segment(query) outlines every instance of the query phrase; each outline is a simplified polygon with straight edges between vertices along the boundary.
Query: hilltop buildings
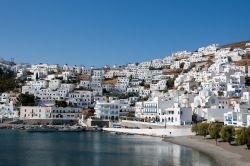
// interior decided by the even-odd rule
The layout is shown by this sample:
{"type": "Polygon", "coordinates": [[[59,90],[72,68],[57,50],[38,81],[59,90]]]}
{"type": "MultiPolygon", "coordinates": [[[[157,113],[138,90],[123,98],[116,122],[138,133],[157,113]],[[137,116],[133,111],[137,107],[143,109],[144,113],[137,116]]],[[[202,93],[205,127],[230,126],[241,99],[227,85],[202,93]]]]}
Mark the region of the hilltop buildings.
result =
{"type": "MultiPolygon", "coordinates": [[[[80,115],[80,110],[89,108],[95,110],[95,117],[101,119],[116,121],[123,117],[129,117],[140,121],[170,125],[178,125],[191,124],[193,120],[213,122],[223,122],[227,125],[242,126],[249,126],[250,122],[249,80],[250,72],[250,66],[245,62],[249,61],[249,51],[250,45],[246,45],[245,49],[239,48],[223,48],[215,45],[200,48],[194,52],[182,51],[174,53],[162,59],[156,59],[149,61],[138,63],[133,63],[120,67],[114,66],[112,67],[106,66],[102,68],[88,68],[81,66],[39,64],[35,65],[11,64],[2,62],[3,66],[16,72],[17,78],[23,80],[21,92],[35,95],[38,107],[20,107],[20,118],[26,119],[59,118],[59,119],[70,118],[77,119],[80,115]],[[63,108],[56,107],[56,101],[62,101],[67,103],[67,107],[63,108]],[[55,110],[59,110],[59,112],[52,112],[55,110]]],[[[3,93],[0,101],[1,114],[7,117],[14,117],[18,115],[13,113],[19,108],[15,106],[16,100],[16,94],[12,96],[11,93],[3,93]]]]}

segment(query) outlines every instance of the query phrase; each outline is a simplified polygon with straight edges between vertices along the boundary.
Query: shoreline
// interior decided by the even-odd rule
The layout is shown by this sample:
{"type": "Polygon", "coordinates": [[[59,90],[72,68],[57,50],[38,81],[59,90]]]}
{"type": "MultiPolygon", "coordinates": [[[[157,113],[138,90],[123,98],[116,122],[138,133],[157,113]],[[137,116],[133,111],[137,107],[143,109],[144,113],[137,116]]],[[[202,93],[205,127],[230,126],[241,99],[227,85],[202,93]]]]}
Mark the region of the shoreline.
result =
{"type": "Polygon", "coordinates": [[[176,137],[177,136],[185,136],[192,135],[191,128],[190,126],[180,127],[177,128],[173,126],[172,127],[166,128],[158,128],[154,129],[144,128],[139,129],[123,128],[103,128],[103,131],[110,132],[129,134],[142,135],[144,135],[158,137],[164,138],[165,137],[172,136],[176,137]]]}
{"type": "Polygon", "coordinates": [[[168,142],[182,146],[196,150],[210,157],[220,166],[249,166],[250,164],[250,151],[246,149],[244,154],[244,148],[241,147],[243,146],[232,146],[227,144],[229,143],[222,142],[218,142],[218,145],[215,145],[215,141],[213,140],[204,140],[202,137],[198,136],[182,136],[180,137],[168,137],[163,139],[163,141],[168,142]]]}

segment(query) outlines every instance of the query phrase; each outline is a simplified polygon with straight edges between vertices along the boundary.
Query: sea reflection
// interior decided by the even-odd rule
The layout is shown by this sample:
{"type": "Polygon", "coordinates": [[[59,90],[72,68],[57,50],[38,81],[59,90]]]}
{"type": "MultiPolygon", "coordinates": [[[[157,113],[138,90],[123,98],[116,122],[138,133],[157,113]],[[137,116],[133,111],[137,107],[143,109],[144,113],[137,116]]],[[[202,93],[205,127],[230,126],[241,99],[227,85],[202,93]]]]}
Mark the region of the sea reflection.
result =
{"type": "Polygon", "coordinates": [[[86,132],[80,133],[34,133],[6,130],[0,130],[0,165],[6,165],[10,166],[14,165],[27,166],[72,166],[76,165],[87,166],[128,166],[150,166],[159,165],[170,166],[187,165],[198,166],[202,165],[207,166],[215,165],[215,163],[208,157],[196,151],[183,147],[165,142],[158,138],[128,135],[116,135],[105,133],[86,132]]]}

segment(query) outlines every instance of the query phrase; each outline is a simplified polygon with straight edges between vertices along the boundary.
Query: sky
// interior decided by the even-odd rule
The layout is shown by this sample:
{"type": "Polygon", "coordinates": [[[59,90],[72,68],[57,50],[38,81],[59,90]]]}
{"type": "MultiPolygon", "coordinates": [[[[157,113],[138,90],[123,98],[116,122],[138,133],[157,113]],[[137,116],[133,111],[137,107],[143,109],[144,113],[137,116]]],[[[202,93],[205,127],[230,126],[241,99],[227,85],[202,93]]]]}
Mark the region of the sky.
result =
{"type": "Polygon", "coordinates": [[[80,65],[101,67],[101,66],[114,64],[121,65],[134,62],[140,62],[168,56],[173,52],[184,50],[193,51],[200,47],[215,43],[223,45],[233,42],[250,39],[250,0],[0,0],[0,57],[9,60],[14,57],[15,62],[61,64],[80,65]]]}

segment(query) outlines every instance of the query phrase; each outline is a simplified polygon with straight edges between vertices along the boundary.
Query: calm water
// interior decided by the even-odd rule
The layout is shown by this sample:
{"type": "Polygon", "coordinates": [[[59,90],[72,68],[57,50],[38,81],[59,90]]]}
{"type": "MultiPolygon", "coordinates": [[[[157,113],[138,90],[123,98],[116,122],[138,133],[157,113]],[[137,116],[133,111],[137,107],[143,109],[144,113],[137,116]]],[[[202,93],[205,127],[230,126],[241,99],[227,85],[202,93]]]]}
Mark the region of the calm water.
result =
{"type": "Polygon", "coordinates": [[[84,132],[80,133],[29,133],[24,131],[4,130],[0,130],[0,166],[79,166],[147,166],[161,165],[168,166],[175,165],[173,166],[183,165],[206,166],[215,165],[211,159],[200,153],[187,148],[161,141],[161,139],[148,137],[138,136],[116,135],[105,133],[84,132]]]}

